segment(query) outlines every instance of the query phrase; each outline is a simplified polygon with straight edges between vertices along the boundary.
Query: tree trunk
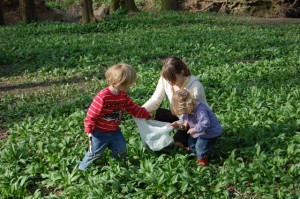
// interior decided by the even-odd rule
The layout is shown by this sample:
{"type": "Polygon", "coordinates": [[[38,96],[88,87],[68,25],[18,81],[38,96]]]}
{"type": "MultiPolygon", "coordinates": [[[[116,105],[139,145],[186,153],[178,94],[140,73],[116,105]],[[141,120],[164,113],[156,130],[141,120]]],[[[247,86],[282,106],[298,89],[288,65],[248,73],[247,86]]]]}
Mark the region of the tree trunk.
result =
{"type": "Polygon", "coordinates": [[[110,14],[120,8],[124,10],[126,13],[130,13],[137,12],[139,11],[136,5],[134,0],[112,0],[110,6],[110,14]]]}
{"type": "Polygon", "coordinates": [[[0,0],[0,25],[4,25],[5,24],[4,19],[3,7],[2,0],[0,0]]]}
{"type": "Polygon", "coordinates": [[[161,0],[161,10],[178,10],[178,0],[161,0]]]}
{"type": "Polygon", "coordinates": [[[110,14],[117,10],[119,7],[120,9],[120,0],[111,0],[111,2],[109,8],[109,12],[110,14]]]}
{"type": "Polygon", "coordinates": [[[82,18],[81,22],[84,24],[89,23],[96,23],[96,20],[94,16],[93,11],[92,0],[82,0],[82,18]]]}
{"type": "Polygon", "coordinates": [[[124,3],[124,10],[128,13],[132,13],[137,12],[139,11],[136,5],[134,0],[125,0],[121,0],[121,2],[123,1],[124,3]]]}
{"type": "Polygon", "coordinates": [[[28,23],[33,22],[31,21],[36,21],[37,19],[36,9],[34,0],[19,0],[19,4],[21,17],[23,22],[28,23]]]}
{"type": "Polygon", "coordinates": [[[300,7],[300,0],[295,0],[292,5],[293,9],[294,8],[300,7]]]}
{"type": "Polygon", "coordinates": [[[46,7],[45,0],[35,0],[35,4],[37,8],[40,7],[46,7]]]}

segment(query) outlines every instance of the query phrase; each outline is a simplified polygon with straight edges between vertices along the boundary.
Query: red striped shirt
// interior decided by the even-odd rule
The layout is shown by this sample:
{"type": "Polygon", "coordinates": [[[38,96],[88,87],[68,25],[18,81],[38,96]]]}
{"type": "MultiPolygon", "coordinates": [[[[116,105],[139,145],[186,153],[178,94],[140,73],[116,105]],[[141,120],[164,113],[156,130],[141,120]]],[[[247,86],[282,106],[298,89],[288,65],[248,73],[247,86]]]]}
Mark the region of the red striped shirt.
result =
{"type": "Polygon", "coordinates": [[[87,133],[92,133],[96,129],[102,132],[107,132],[116,131],[119,127],[123,115],[125,111],[137,118],[147,118],[150,114],[145,108],[141,107],[133,102],[127,92],[121,92],[116,95],[111,92],[107,86],[106,88],[102,90],[94,97],[93,101],[88,109],[86,117],[84,121],[85,131],[87,133]]]}

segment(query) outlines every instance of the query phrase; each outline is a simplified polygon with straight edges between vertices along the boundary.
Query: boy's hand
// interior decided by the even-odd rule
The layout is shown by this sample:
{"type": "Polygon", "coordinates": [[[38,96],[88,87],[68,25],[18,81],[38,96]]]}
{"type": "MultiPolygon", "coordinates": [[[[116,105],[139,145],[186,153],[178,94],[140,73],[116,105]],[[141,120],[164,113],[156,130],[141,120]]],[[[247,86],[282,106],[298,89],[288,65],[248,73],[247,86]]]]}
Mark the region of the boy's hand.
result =
{"type": "Polygon", "coordinates": [[[155,115],[156,111],[152,111],[151,113],[150,111],[150,114],[147,119],[148,121],[149,119],[154,120],[155,119],[155,115]]]}
{"type": "Polygon", "coordinates": [[[89,141],[89,150],[92,154],[92,134],[90,133],[86,134],[88,135],[89,141]]]}

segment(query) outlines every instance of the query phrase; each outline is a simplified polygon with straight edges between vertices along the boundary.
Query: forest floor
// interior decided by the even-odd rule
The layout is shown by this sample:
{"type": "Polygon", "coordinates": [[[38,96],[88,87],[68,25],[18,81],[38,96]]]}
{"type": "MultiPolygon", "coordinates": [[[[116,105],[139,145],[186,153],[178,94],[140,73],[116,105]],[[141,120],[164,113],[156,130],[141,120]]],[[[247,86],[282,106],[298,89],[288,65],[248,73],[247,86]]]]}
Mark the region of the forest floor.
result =
{"type": "MultiPolygon", "coordinates": [[[[79,77],[75,76],[67,79],[62,79],[57,81],[51,82],[46,82],[24,83],[24,79],[21,77],[17,77],[12,81],[0,81],[0,96],[2,96],[8,94],[18,95],[19,94],[29,94],[41,92],[44,92],[50,89],[54,86],[58,84],[71,84],[69,83],[78,84],[82,84],[82,82],[79,77]]],[[[300,19],[296,18],[264,18],[258,17],[240,16],[236,16],[236,19],[247,23],[261,25],[284,25],[288,23],[300,24],[300,19]]],[[[9,77],[10,75],[10,69],[9,69],[2,65],[0,65],[0,71],[3,76],[9,77]]],[[[51,19],[52,15],[48,15],[49,19],[51,19]]],[[[11,23],[15,23],[17,21],[11,21],[11,23]]],[[[45,14],[44,17],[48,17],[45,14]]]]}

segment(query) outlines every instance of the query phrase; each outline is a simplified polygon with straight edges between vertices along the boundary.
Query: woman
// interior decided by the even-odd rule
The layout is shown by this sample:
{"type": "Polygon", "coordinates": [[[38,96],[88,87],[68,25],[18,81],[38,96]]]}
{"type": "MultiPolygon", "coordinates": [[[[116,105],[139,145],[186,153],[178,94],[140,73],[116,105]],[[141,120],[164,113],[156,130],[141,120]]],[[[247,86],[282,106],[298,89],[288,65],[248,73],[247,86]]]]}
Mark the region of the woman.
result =
{"type": "MultiPolygon", "coordinates": [[[[172,100],[173,95],[177,90],[184,89],[188,90],[194,96],[196,101],[207,105],[205,92],[203,87],[198,78],[192,75],[189,69],[185,63],[180,59],[176,57],[170,57],[165,60],[161,72],[161,76],[156,87],[155,91],[149,100],[143,105],[149,112],[156,111],[155,120],[172,123],[178,120],[181,116],[177,116],[172,114],[170,110],[159,108],[165,96],[167,96],[170,105],[172,100]]],[[[182,130],[178,129],[174,136],[175,145],[188,147],[188,137],[187,130],[182,130]]]]}

